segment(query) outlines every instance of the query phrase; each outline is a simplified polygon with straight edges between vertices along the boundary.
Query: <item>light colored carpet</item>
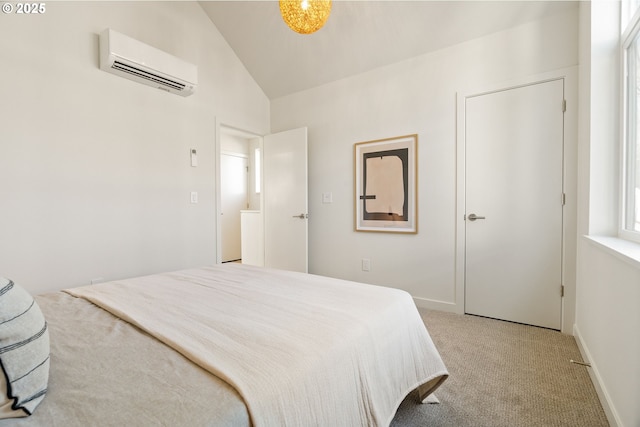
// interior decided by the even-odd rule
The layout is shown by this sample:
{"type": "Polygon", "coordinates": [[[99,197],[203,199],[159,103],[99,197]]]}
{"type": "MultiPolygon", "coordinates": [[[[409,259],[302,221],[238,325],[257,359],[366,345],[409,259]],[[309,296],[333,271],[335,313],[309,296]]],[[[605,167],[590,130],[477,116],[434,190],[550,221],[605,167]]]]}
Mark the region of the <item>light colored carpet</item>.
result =
{"type": "Polygon", "coordinates": [[[451,375],[436,392],[441,404],[417,404],[414,396],[409,396],[401,405],[390,427],[438,426],[475,427],[600,427],[609,425],[585,366],[569,363],[570,359],[581,361],[581,356],[573,337],[555,331],[475,316],[420,310],[422,317],[451,375]]]}

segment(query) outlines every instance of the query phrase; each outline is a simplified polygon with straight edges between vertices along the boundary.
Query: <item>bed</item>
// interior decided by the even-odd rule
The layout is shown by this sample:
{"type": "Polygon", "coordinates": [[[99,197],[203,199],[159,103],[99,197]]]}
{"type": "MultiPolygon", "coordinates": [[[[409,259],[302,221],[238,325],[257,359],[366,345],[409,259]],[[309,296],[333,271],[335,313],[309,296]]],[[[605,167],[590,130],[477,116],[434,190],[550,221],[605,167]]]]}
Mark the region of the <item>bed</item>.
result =
{"type": "Polygon", "coordinates": [[[37,296],[36,300],[46,320],[50,337],[50,366],[47,394],[30,417],[0,420],[0,426],[170,425],[175,426],[388,426],[402,400],[415,389],[420,400],[428,397],[449,375],[408,293],[400,290],[311,275],[237,264],[225,264],[104,283],[37,296]]]}

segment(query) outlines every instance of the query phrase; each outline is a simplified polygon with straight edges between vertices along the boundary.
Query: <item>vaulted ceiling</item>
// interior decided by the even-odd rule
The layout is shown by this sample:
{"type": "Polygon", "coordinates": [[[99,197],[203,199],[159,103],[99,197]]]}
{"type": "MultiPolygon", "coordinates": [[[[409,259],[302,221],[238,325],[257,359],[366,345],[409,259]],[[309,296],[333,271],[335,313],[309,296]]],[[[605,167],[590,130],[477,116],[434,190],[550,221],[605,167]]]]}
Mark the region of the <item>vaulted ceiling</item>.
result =
{"type": "Polygon", "coordinates": [[[578,1],[479,1],[434,1],[430,0],[398,1],[346,1],[334,0],[330,16],[325,26],[317,32],[309,35],[298,34],[289,29],[280,16],[278,1],[237,1],[201,1],[200,4],[267,96],[273,99],[456,44],[578,7],[578,1]]]}

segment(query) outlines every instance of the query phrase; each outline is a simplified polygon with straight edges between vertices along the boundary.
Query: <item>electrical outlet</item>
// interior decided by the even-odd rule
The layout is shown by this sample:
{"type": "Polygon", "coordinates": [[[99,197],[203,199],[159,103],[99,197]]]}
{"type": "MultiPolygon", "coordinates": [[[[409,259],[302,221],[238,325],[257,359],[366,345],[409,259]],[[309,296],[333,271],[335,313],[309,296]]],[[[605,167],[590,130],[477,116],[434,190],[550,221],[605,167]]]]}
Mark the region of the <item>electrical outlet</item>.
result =
{"type": "Polygon", "coordinates": [[[370,259],[362,259],[362,271],[363,271],[367,272],[371,270],[371,263],[370,259]]]}

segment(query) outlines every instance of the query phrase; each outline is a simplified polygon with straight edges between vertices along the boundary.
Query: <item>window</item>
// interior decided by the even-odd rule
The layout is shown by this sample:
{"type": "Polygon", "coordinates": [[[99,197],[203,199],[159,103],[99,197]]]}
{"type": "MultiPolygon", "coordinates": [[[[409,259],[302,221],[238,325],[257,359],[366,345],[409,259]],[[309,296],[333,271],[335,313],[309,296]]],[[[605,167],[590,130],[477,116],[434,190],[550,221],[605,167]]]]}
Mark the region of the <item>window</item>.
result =
{"type": "Polygon", "coordinates": [[[623,158],[622,163],[622,200],[621,237],[633,240],[640,241],[640,30],[640,14],[637,0],[630,0],[628,4],[628,15],[632,16],[625,27],[623,22],[622,46],[624,55],[624,97],[625,101],[624,142],[622,149],[623,158]]]}
{"type": "Polygon", "coordinates": [[[623,0],[622,4],[621,17],[621,27],[623,31],[629,23],[640,5],[640,0],[623,0]]]}
{"type": "Polygon", "coordinates": [[[255,176],[255,193],[260,193],[261,191],[261,155],[260,148],[256,148],[254,151],[254,160],[255,168],[254,166],[255,176]]]}

